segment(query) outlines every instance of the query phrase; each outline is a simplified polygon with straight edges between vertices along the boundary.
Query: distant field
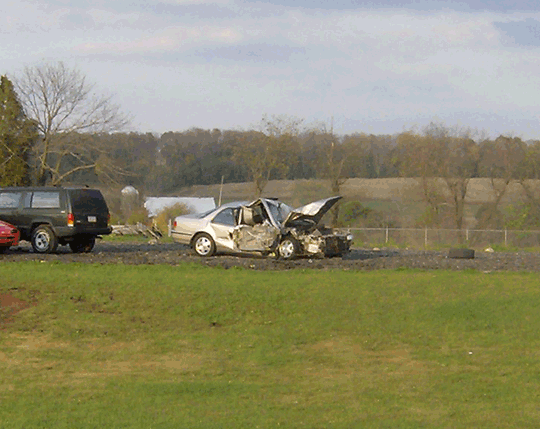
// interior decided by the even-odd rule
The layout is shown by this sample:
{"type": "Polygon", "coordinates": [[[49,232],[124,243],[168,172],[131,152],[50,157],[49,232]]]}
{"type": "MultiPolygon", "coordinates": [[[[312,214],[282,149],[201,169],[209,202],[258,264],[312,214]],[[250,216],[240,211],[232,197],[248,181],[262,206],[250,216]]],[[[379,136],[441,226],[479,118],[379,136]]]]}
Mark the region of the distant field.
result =
{"type": "MultiPolygon", "coordinates": [[[[347,180],[342,187],[342,194],[346,199],[371,200],[381,200],[396,201],[404,203],[413,199],[419,200],[416,180],[411,178],[365,179],[353,178],[347,180]]],[[[270,196],[277,197],[286,201],[292,201],[320,197],[331,196],[327,181],[321,180],[277,180],[269,182],[264,191],[264,196],[270,196]]],[[[492,201],[494,196],[489,179],[471,179],[467,195],[467,201],[471,204],[479,204],[492,201]]],[[[222,198],[227,200],[248,199],[253,198],[253,185],[249,183],[230,183],[223,186],[222,198]]],[[[220,192],[220,185],[210,185],[208,186],[196,186],[179,190],[175,195],[182,196],[209,196],[218,199],[220,192]]],[[[522,194],[519,184],[515,184],[510,186],[503,201],[507,203],[518,201],[522,194]]]]}
{"type": "Polygon", "coordinates": [[[539,419],[540,293],[536,274],[399,270],[382,272],[312,271],[255,272],[250,270],[205,268],[197,265],[158,266],[88,265],[34,262],[30,263],[0,263],[0,404],[0,429],[46,428],[271,428],[537,428],[539,419]]]}
{"type": "MultiPolygon", "coordinates": [[[[341,195],[347,200],[356,200],[371,208],[379,210],[390,217],[399,216],[402,220],[403,225],[411,225],[421,215],[425,208],[418,190],[418,182],[411,178],[363,179],[348,179],[342,187],[341,195]]],[[[294,207],[300,206],[331,195],[327,180],[279,180],[269,182],[264,191],[264,196],[279,198],[294,207]]],[[[469,184],[466,202],[466,225],[473,228],[476,222],[474,215],[482,203],[493,201],[494,195],[489,179],[472,179],[469,184]]],[[[253,185],[249,183],[231,183],[223,185],[222,202],[253,199],[253,185]]],[[[220,194],[220,185],[196,186],[181,190],[173,195],[184,196],[214,197],[217,204],[220,194]]],[[[519,185],[515,184],[510,186],[502,201],[502,205],[512,204],[523,200],[523,191],[519,185]]]]}

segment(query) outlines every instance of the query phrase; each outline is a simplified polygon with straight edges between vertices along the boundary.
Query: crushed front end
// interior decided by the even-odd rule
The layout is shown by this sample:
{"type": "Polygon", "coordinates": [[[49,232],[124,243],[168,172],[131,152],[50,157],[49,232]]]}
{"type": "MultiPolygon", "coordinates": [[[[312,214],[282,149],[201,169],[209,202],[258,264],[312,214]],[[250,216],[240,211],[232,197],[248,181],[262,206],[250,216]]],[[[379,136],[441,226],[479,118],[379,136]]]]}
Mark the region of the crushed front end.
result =
{"type": "Polygon", "coordinates": [[[297,240],[300,246],[300,254],[307,256],[325,257],[342,256],[350,251],[353,239],[351,234],[340,230],[326,227],[320,223],[324,214],[328,212],[341,198],[340,196],[335,196],[311,203],[295,210],[291,211],[283,223],[284,230],[282,232],[283,236],[289,234],[297,240]]]}
{"type": "Polygon", "coordinates": [[[322,227],[311,231],[307,231],[293,228],[288,232],[299,242],[301,250],[301,254],[305,256],[324,257],[331,257],[342,256],[350,252],[350,248],[353,240],[353,235],[322,227]]]}

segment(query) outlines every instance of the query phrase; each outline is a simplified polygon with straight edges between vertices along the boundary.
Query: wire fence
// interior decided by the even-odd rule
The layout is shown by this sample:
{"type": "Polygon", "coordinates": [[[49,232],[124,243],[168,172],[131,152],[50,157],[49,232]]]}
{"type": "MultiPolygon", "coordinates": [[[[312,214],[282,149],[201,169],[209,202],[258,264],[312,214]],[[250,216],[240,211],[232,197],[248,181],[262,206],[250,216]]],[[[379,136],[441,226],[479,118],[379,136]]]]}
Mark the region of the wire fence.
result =
{"type": "Polygon", "coordinates": [[[540,247],[540,231],[534,230],[506,230],[446,229],[412,228],[349,228],[354,237],[354,245],[374,247],[387,246],[409,247],[416,248],[451,247],[465,244],[470,247],[482,248],[498,246],[521,248],[540,247]]]}

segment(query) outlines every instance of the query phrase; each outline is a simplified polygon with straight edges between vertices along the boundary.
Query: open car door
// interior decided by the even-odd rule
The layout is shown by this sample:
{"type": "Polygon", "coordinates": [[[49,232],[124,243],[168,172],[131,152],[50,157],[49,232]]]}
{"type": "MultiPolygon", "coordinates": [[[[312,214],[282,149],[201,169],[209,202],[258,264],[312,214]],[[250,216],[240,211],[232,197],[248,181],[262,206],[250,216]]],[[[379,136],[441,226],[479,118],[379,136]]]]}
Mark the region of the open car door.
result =
{"type": "Polygon", "coordinates": [[[238,225],[233,232],[233,240],[238,250],[245,251],[267,252],[272,248],[278,236],[280,231],[273,223],[267,209],[260,199],[247,206],[242,206],[240,209],[238,225]]]}

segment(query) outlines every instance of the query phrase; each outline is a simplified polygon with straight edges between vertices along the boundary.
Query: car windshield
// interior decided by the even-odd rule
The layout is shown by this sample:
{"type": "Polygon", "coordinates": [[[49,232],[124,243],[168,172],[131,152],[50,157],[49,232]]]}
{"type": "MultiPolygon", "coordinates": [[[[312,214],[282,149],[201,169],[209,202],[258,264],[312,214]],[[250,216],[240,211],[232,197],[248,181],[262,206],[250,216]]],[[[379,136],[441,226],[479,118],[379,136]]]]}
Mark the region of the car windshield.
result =
{"type": "Polygon", "coordinates": [[[272,217],[279,223],[283,223],[284,221],[292,210],[292,208],[283,203],[279,202],[269,202],[268,206],[271,212],[272,217]]]}

